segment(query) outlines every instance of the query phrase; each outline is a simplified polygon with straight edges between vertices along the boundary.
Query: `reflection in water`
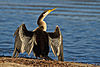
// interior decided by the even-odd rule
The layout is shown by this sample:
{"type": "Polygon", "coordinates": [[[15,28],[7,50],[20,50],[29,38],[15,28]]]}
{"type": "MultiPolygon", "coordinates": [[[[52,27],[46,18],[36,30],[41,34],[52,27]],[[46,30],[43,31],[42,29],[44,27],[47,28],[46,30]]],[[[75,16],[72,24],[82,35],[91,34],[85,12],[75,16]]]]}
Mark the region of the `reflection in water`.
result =
{"type": "MultiPolygon", "coordinates": [[[[48,31],[54,31],[54,27],[55,29],[56,25],[58,25],[60,26],[64,39],[63,41],[64,45],[64,55],[65,61],[69,61],[80,62],[88,63],[99,64],[100,62],[100,55],[99,50],[100,52],[100,45],[99,47],[100,41],[100,22],[99,24],[100,18],[100,1],[98,0],[91,0],[91,3],[90,0],[85,0],[83,1],[79,0],[75,1],[73,0],[61,1],[63,0],[56,1],[50,0],[52,1],[47,0],[43,1],[39,0],[35,1],[31,0],[25,0],[27,1],[19,0],[15,1],[11,0],[12,1],[1,0],[0,3],[0,56],[12,56],[12,54],[14,46],[14,41],[13,34],[17,28],[17,27],[23,23],[25,23],[26,24],[28,29],[31,30],[35,29],[37,27],[36,23],[39,16],[44,10],[51,9],[57,7],[57,9],[49,15],[48,16],[45,20],[48,26],[48,31]]],[[[52,53],[51,51],[49,54],[50,58],[51,57],[55,59],[56,59],[52,53]]],[[[20,56],[24,56],[26,53],[24,54],[20,54],[20,56]]],[[[33,54],[32,54],[28,57],[33,57],[33,54]]]]}

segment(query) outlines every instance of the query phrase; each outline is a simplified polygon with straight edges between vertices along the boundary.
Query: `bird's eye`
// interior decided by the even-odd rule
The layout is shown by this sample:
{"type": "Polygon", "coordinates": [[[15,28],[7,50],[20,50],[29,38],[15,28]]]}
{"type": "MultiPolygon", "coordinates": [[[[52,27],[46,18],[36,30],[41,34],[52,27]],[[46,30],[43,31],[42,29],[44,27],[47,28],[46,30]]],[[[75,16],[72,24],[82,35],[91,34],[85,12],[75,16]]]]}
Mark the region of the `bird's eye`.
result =
{"type": "Polygon", "coordinates": [[[43,14],[44,17],[46,14],[43,14]]]}
{"type": "Polygon", "coordinates": [[[42,15],[44,16],[49,14],[48,10],[47,12],[42,15]]]}

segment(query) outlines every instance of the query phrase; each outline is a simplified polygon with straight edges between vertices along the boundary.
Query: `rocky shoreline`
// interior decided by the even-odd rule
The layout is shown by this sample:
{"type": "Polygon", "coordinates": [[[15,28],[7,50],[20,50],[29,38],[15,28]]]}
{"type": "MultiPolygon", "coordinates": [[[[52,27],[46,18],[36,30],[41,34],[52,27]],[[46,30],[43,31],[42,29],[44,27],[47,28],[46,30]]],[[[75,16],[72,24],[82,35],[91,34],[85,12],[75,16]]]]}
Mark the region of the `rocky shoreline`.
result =
{"type": "Polygon", "coordinates": [[[100,66],[98,66],[90,64],[77,63],[73,62],[69,62],[63,61],[65,62],[59,61],[49,61],[36,59],[26,58],[18,58],[4,57],[0,57],[0,67],[100,67],[100,66]]]}

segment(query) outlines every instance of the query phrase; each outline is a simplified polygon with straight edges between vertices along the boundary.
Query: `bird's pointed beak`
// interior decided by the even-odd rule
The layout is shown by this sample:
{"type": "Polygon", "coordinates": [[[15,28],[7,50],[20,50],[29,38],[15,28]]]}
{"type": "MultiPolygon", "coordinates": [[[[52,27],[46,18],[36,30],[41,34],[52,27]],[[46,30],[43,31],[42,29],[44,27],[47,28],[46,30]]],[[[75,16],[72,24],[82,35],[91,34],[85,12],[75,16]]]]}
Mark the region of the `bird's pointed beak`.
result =
{"type": "Polygon", "coordinates": [[[53,11],[57,8],[55,8],[50,11],[53,11]]]}
{"type": "Polygon", "coordinates": [[[48,12],[51,12],[55,10],[56,8],[52,9],[48,12]]]}

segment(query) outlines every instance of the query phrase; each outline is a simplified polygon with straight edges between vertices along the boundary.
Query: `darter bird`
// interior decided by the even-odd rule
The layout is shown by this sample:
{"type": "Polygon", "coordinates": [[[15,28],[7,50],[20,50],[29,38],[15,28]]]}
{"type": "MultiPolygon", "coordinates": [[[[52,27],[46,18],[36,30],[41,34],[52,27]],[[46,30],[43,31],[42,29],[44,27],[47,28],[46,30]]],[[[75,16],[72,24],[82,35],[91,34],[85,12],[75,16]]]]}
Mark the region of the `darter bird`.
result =
{"type": "Polygon", "coordinates": [[[63,54],[63,38],[59,27],[57,24],[55,31],[53,32],[46,32],[47,26],[44,20],[44,19],[48,14],[56,9],[56,8],[53,9],[44,11],[39,17],[37,22],[38,26],[37,28],[32,31],[28,31],[25,25],[25,24],[20,25],[17,29],[14,34],[15,38],[15,43],[14,47],[13,58],[14,56],[18,57],[19,53],[24,53],[26,51],[28,54],[29,56],[32,50],[34,55],[37,59],[38,57],[40,58],[44,58],[44,59],[48,58],[49,49],[49,45],[51,47],[52,51],[55,56],[57,55],[58,56],[58,60],[61,61],[65,60],[64,59],[63,54]]]}

